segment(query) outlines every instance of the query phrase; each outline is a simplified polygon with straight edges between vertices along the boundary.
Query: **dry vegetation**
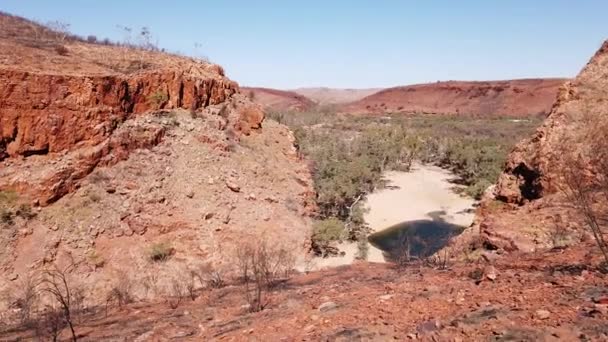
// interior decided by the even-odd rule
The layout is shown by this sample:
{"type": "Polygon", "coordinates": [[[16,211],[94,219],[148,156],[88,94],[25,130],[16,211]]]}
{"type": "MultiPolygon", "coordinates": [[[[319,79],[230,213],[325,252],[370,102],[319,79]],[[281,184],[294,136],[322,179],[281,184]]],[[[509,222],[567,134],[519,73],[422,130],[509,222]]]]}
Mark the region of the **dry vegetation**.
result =
{"type": "Polygon", "coordinates": [[[153,245],[150,256],[150,263],[147,271],[134,275],[118,270],[112,286],[107,291],[104,302],[99,302],[98,298],[86,297],[87,291],[77,280],[79,265],[72,264],[63,268],[53,265],[21,279],[17,288],[7,293],[5,299],[12,304],[13,311],[2,316],[6,326],[0,326],[0,333],[19,333],[40,339],[57,341],[68,339],[76,341],[78,337],[78,326],[101,316],[106,316],[114,310],[121,310],[129,304],[148,299],[148,293],[152,294],[151,300],[164,302],[170,310],[178,309],[186,300],[194,301],[205,292],[211,292],[231,284],[231,291],[240,291],[247,304],[243,307],[249,312],[259,312],[270,306],[278,304],[273,302],[273,292],[277,289],[293,275],[296,260],[293,248],[263,240],[245,238],[222,258],[228,261],[224,264],[215,266],[208,262],[182,267],[164,267],[155,256],[160,255],[166,257],[171,247],[163,243],[153,245]]]}
{"type": "Polygon", "coordinates": [[[79,75],[84,73],[92,75],[106,75],[114,73],[125,74],[131,74],[136,72],[170,66],[185,69],[188,63],[196,62],[208,64],[208,60],[204,58],[187,56],[177,53],[171,53],[159,47],[157,39],[148,27],[142,27],[138,29],[118,25],[117,29],[124,35],[122,41],[112,41],[106,38],[100,39],[93,35],[82,37],[69,32],[70,27],[68,23],[60,22],[38,23],[30,20],[4,13],[0,11],[0,59],[5,66],[18,65],[23,68],[27,67],[33,71],[47,73],[55,73],[63,75],[79,75]],[[64,67],[69,60],[70,68],[64,67]]]}
{"type": "Polygon", "coordinates": [[[345,239],[356,240],[365,239],[367,234],[360,204],[365,195],[384,185],[382,175],[385,170],[408,170],[414,160],[435,164],[452,170],[459,178],[454,181],[466,185],[466,195],[479,198],[488,187],[495,182],[503,167],[507,155],[514,144],[527,135],[540,123],[540,119],[517,120],[497,118],[485,119],[463,116],[414,116],[358,117],[337,115],[329,108],[322,108],[312,112],[296,113],[272,113],[270,117],[291,127],[295,132],[300,153],[311,162],[319,210],[319,219],[315,226],[313,236],[313,249],[320,255],[327,256],[338,251],[332,247],[333,242],[345,239]]]}

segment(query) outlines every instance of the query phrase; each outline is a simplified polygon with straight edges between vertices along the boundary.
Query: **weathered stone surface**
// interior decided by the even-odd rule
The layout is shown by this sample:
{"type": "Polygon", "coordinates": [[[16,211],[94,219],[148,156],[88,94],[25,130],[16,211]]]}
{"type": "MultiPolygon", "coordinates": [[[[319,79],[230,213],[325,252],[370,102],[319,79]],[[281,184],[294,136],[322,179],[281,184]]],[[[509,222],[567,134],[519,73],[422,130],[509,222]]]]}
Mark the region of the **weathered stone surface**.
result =
{"type": "Polygon", "coordinates": [[[549,194],[556,193],[563,184],[557,171],[563,160],[565,149],[576,151],[581,137],[590,132],[593,125],[599,122],[599,118],[606,117],[608,106],[604,103],[608,95],[608,69],[605,65],[608,61],[608,40],[574,80],[565,84],[561,87],[556,101],[549,115],[543,124],[531,138],[519,143],[509,155],[504,173],[500,176],[496,191],[497,198],[505,202],[521,204],[526,201],[534,200],[549,194]]]}
{"type": "MultiPolygon", "coordinates": [[[[53,75],[31,73],[26,71],[0,69],[0,158],[59,152],[68,150],[78,144],[96,145],[106,139],[116,127],[130,117],[150,110],[179,108],[194,109],[224,102],[238,91],[238,84],[218,75],[214,78],[198,78],[178,70],[158,70],[133,76],[119,75],[96,76],[53,75]]],[[[202,67],[195,64],[191,67],[202,67]]]]}

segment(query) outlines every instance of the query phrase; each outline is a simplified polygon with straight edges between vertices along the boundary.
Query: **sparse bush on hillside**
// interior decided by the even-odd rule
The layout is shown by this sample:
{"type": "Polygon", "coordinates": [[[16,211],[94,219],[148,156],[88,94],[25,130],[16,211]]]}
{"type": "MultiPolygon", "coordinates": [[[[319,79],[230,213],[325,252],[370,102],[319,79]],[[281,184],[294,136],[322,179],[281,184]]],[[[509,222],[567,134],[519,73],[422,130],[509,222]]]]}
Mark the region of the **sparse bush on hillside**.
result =
{"type": "Polygon", "coordinates": [[[51,21],[46,24],[46,26],[57,34],[58,39],[62,42],[66,40],[66,38],[70,36],[69,27],[70,29],[70,24],[60,21],[51,21]]]}
{"type": "Polygon", "coordinates": [[[1,208],[3,209],[0,209],[0,221],[5,224],[10,226],[11,225],[14,223],[13,218],[13,212],[10,210],[5,208],[1,208]]]}
{"type": "Polygon", "coordinates": [[[56,45],[54,48],[55,52],[59,55],[64,56],[68,55],[69,51],[65,46],[61,45],[56,45]]]}
{"type": "Polygon", "coordinates": [[[133,294],[132,295],[133,287],[133,282],[129,274],[123,271],[119,271],[115,280],[114,284],[106,296],[106,312],[110,304],[115,303],[121,308],[126,305],[134,301],[133,294]]]}
{"type": "Polygon", "coordinates": [[[161,90],[157,90],[149,95],[147,99],[148,99],[149,104],[150,104],[156,108],[154,109],[161,109],[165,104],[168,100],[168,96],[165,92],[161,90]]]}
{"type": "Polygon", "coordinates": [[[163,242],[159,243],[156,243],[151,246],[148,255],[150,260],[154,262],[162,262],[167,260],[170,258],[174,251],[173,247],[168,243],[163,242]]]}
{"type": "Polygon", "coordinates": [[[15,213],[18,216],[26,220],[30,220],[36,216],[36,212],[33,212],[32,208],[29,204],[23,203],[18,206],[18,207],[15,213]]]}
{"type": "Polygon", "coordinates": [[[235,262],[244,285],[245,298],[249,306],[249,311],[254,312],[262,311],[269,303],[266,293],[269,289],[276,286],[280,278],[287,276],[293,270],[295,263],[295,257],[292,251],[286,247],[273,245],[264,240],[244,243],[236,248],[235,262]]]}
{"type": "Polygon", "coordinates": [[[41,279],[39,283],[39,290],[42,295],[48,295],[53,300],[55,305],[47,309],[49,321],[49,330],[54,337],[58,336],[60,331],[65,326],[69,327],[73,342],[77,340],[75,329],[75,317],[78,301],[75,295],[78,291],[70,285],[67,275],[74,266],[71,265],[64,269],[54,268],[43,270],[41,274],[41,279]]]}

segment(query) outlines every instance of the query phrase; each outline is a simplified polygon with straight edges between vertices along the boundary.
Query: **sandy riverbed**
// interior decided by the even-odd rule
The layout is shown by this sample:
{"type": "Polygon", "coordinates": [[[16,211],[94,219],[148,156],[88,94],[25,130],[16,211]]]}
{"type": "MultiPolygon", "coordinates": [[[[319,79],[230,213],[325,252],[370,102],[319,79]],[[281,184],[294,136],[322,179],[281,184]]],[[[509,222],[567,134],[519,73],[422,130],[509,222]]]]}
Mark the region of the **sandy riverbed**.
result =
{"type": "MultiPolygon", "coordinates": [[[[389,186],[373,193],[368,196],[365,204],[368,210],[364,218],[374,232],[379,231],[393,225],[406,221],[425,219],[431,219],[432,213],[443,212],[440,217],[447,222],[463,226],[468,226],[472,223],[473,217],[472,209],[475,201],[470,198],[462,196],[454,192],[455,185],[449,182],[454,177],[450,172],[435,166],[427,165],[414,165],[411,172],[386,172],[385,177],[389,186]]],[[[357,250],[356,243],[343,243],[339,247],[346,254],[342,256],[329,258],[318,258],[313,261],[316,269],[349,264],[354,261],[357,250]]],[[[369,245],[368,261],[375,262],[385,262],[381,251],[369,245]]]]}

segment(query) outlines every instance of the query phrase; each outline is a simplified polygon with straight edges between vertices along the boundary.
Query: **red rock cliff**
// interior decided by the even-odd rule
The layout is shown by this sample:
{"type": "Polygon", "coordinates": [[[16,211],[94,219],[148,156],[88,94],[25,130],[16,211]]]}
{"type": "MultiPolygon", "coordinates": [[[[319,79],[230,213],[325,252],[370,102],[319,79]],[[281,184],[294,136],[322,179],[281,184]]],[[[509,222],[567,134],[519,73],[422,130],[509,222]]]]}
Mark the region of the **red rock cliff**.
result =
{"type": "MultiPolygon", "coordinates": [[[[557,100],[548,117],[542,125],[531,138],[519,143],[509,155],[504,173],[500,177],[497,187],[497,197],[507,202],[514,203],[521,203],[527,200],[533,200],[557,191],[561,182],[555,169],[562,161],[566,149],[571,150],[577,150],[576,143],[580,138],[593,131],[593,127],[608,115],[608,106],[606,102],[608,98],[608,40],[588,63],[574,80],[563,85],[560,89],[557,100]]],[[[603,132],[608,136],[608,132],[603,132]]]]}

